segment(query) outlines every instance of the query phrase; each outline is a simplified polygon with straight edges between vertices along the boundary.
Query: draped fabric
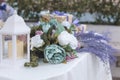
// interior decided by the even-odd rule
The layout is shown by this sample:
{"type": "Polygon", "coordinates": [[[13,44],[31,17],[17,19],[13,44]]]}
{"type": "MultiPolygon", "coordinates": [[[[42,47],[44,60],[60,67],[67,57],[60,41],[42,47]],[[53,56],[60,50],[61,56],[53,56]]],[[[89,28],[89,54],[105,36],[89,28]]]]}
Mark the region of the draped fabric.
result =
{"type": "Polygon", "coordinates": [[[21,67],[17,69],[11,68],[0,67],[0,80],[112,80],[111,73],[109,65],[109,63],[105,64],[101,61],[99,57],[95,56],[94,54],[86,53],[80,53],[77,58],[71,61],[67,62],[67,64],[62,63],[60,64],[55,65],[47,63],[43,63],[41,60],[40,64],[41,65],[35,68],[29,68],[21,67]]]}

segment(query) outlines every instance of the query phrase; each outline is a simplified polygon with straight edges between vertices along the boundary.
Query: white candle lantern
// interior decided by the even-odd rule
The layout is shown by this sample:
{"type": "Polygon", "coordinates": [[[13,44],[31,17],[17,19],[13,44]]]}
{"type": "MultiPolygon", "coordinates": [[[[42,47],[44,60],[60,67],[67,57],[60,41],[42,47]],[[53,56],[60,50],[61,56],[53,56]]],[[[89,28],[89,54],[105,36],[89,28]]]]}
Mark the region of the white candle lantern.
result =
{"type": "Polygon", "coordinates": [[[8,18],[3,27],[0,31],[0,65],[4,65],[9,66],[11,63],[11,65],[16,64],[14,65],[19,65],[23,64],[22,65],[26,62],[29,62],[30,60],[30,42],[29,44],[30,40],[30,29],[25,23],[22,17],[18,16],[16,10],[13,15],[8,18]]]}

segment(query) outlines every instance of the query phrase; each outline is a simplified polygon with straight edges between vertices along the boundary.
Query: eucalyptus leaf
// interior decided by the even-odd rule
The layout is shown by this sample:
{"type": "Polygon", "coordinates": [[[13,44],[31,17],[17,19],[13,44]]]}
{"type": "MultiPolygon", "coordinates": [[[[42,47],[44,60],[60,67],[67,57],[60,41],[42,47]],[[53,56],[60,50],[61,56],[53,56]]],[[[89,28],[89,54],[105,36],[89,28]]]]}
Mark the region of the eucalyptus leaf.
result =
{"type": "Polygon", "coordinates": [[[54,33],[58,36],[62,31],[65,31],[65,29],[63,25],[59,23],[55,26],[57,26],[56,33],[54,33]]]}
{"type": "Polygon", "coordinates": [[[47,33],[49,29],[51,26],[49,23],[46,23],[42,25],[43,32],[47,33]]]}

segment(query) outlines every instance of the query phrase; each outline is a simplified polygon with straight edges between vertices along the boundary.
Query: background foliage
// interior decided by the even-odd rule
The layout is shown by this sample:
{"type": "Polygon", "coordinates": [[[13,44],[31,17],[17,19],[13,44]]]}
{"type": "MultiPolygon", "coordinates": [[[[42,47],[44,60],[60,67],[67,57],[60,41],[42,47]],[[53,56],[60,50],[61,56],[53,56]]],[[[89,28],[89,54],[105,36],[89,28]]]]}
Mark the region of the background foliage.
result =
{"type": "Polygon", "coordinates": [[[62,11],[73,13],[78,16],[81,17],[81,14],[83,14],[87,12],[91,13],[89,14],[94,14],[96,15],[96,19],[95,23],[108,24],[112,24],[116,25],[120,24],[120,0],[8,0],[8,2],[10,5],[18,10],[19,15],[23,16],[25,20],[39,20],[39,12],[42,10],[47,10],[49,9],[51,11],[57,10],[62,11]]]}

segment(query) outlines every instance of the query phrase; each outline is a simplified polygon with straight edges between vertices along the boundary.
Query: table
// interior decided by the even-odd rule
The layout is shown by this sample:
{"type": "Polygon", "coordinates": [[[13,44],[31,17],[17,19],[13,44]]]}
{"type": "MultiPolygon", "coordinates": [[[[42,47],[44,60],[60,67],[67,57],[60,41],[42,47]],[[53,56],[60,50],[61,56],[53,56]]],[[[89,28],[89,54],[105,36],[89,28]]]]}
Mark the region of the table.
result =
{"type": "Polygon", "coordinates": [[[112,80],[110,68],[109,67],[109,63],[105,65],[100,59],[93,54],[87,53],[79,53],[78,58],[75,59],[68,62],[67,63],[67,64],[62,63],[60,64],[54,64],[44,63],[41,61],[39,66],[35,68],[29,68],[21,67],[18,69],[12,69],[0,68],[0,80],[112,80]]]}

